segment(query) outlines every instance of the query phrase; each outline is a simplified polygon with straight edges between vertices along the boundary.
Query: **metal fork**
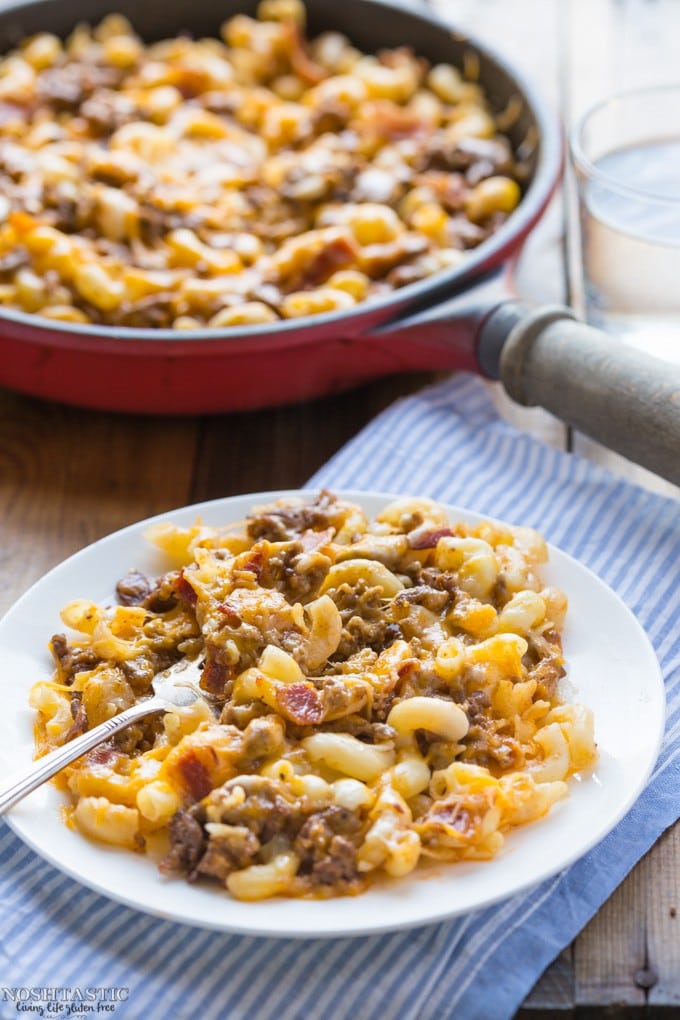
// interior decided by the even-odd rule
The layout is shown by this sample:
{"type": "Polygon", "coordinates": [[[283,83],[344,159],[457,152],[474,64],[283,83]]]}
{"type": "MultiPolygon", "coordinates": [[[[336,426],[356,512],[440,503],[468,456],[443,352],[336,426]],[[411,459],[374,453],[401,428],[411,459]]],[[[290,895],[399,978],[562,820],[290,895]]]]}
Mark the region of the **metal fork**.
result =
{"type": "Polygon", "coordinates": [[[152,680],[153,696],[134,705],[58,748],[39,758],[27,769],[13,775],[6,786],[0,789],[0,815],[4,814],[18,802],[73,761],[135,721],[154,713],[190,706],[198,700],[210,700],[198,687],[201,669],[198,659],[188,660],[184,659],[158,674],[152,680]]]}

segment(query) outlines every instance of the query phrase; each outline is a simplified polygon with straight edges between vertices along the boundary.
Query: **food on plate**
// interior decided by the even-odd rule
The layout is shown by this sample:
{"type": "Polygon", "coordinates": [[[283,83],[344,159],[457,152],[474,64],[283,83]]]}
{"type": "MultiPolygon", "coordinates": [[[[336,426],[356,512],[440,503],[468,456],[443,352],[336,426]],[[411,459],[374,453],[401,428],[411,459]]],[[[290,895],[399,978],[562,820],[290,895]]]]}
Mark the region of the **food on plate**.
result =
{"type": "Polygon", "coordinates": [[[432,65],[405,46],[364,55],[337,31],[307,38],[301,0],[261,0],[256,19],[239,13],[224,23],[220,38],[177,37],[145,45],[125,19],[113,14],[96,27],[78,26],[65,42],[48,33],[30,37],[0,61],[0,306],[67,323],[179,329],[241,327],[344,310],[453,266],[504,222],[520,200],[523,170],[504,132],[513,115],[495,116],[480,86],[449,64],[432,65]]]}
{"type": "Polygon", "coordinates": [[[88,837],[141,852],[160,835],[167,837],[161,868],[165,873],[217,880],[235,897],[250,901],[279,895],[325,897],[358,893],[379,876],[399,879],[425,860],[457,861],[493,858],[511,828],[536,820],[568,793],[566,777],[593,764],[596,754],[590,710],[561,698],[560,681],[565,673],[560,635],[567,607],[564,593],[541,582],[540,569],[547,556],[545,541],[533,530],[493,523],[452,523],[439,505],[427,499],[397,499],[370,520],[360,506],[322,490],[314,499],[288,498],[252,509],[245,521],[224,527],[153,525],[148,537],[167,555],[169,570],[156,580],[131,569],[116,585],[117,604],[102,607],[84,599],[67,604],[61,615],[71,634],[52,637],[56,674],[32,688],[38,749],[43,753],[150,695],[153,675],[183,658],[200,661],[204,701],[135,723],[67,768],[60,781],[72,798],[67,819],[88,837]]]}

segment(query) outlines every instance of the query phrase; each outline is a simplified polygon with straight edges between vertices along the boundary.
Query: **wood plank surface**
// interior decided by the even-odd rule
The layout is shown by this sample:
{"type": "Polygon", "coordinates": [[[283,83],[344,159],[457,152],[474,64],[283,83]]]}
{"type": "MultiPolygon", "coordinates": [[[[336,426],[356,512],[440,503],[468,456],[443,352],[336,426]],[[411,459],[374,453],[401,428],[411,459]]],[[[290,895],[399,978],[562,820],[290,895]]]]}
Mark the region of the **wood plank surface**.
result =
{"type": "Polygon", "coordinates": [[[598,923],[587,926],[575,944],[573,955],[575,1005],[601,1009],[610,1002],[628,1006],[641,1006],[645,1004],[646,989],[636,982],[636,977],[647,967],[644,922],[638,911],[640,886],[644,883],[643,869],[635,869],[628,880],[622,884],[605,904],[598,915],[598,923]]]}
{"type": "Polygon", "coordinates": [[[419,389],[439,378],[433,372],[388,378],[352,391],[305,404],[249,413],[214,416],[203,420],[196,471],[192,486],[192,502],[234,494],[300,487],[347,442],[378,414],[400,397],[419,389]]]}
{"type": "Polygon", "coordinates": [[[0,614],[4,613],[22,592],[54,565],[86,545],[118,528],[189,501],[198,431],[198,424],[179,419],[150,419],[138,417],[105,415],[26,398],[0,389],[0,518],[2,522],[0,614]]]}
{"type": "Polygon", "coordinates": [[[680,1017],[680,921],[678,916],[680,911],[680,836],[677,826],[664,835],[651,854],[641,863],[642,882],[653,891],[657,888],[659,870],[666,878],[663,889],[649,899],[646,917],[646,932],[647,966],[650,981],[647,1000],[652,1005],[668,1006],[680,1017]]]}

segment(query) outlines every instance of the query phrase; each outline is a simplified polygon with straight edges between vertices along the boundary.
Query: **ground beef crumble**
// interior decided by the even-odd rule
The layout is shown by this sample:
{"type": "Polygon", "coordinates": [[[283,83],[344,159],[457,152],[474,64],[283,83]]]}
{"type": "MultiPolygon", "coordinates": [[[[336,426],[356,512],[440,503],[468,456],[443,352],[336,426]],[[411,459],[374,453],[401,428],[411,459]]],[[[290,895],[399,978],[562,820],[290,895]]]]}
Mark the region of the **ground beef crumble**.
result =
{"type": "Polygon", "coordinates": [[[183,873],[192,881],[202,875],[224,881],[231,872],[264,861],[263,850],[273,840],[283,837],[300,859],[299,876],[302,883],[313,890],[331,886],[336,893],[357,884],[359,877],[356,858],[358,838],[366,826],[359,812],[335,805],[315,810],[314,804],[303,799],[292,801],[281,783],[258,776],[246,776],[229,782],[192,807],[178,811],[170,825],[171,849],[160,866],[165,873],[183,873]],[[245,798],[239,803],[233,803],[233,793],[245,787],[245,798]],[[220,801],[226,806],[220,810],[220,801]]]}

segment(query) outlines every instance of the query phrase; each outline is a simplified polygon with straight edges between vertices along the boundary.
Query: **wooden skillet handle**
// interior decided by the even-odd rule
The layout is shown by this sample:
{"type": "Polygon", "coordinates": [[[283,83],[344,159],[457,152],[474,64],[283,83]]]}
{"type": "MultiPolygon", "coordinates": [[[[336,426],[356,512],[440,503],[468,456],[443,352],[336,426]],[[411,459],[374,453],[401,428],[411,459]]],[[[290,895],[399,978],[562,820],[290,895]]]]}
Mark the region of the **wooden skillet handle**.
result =
{"type": "Polygon", "coordinates": [[[567,308],[547,307],[531,312],[513,301],[496,308],[483,325],[478,340],[478,357],[484,373],[493,378],[499,378],[512,399],[525,406],[540,405],[588,436],[675,483],[680,485],[680,367],[652,357],[603,332],[577,321],[567,308]]]}

